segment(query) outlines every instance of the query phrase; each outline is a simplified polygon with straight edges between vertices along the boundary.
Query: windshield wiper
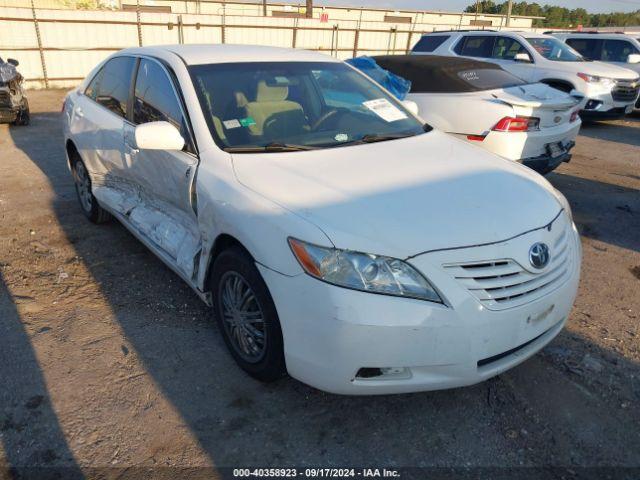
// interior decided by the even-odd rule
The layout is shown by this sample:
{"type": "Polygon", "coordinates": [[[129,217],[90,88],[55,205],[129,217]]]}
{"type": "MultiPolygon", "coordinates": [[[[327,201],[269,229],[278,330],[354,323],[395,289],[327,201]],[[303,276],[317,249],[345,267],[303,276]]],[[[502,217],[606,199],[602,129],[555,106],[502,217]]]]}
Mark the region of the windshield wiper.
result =
{"type": "Polygon", "coordinates": [[[362,143],[372,143],[391,140],[399,139],[414,136],[413,132],[410,134],[368,134],[361,137],[358,141],[362,143]]]}
{"type": "MultiPolygon", "coordinates": [[[[417,135],[417,133],[411,132],[409,133],[385,134],[366,134],[350,143],[372,143],[399,139],[411,137],[417,135]]],[[[424,132],[428,132],[432,130],[431,126],[425,123],[422,127],[424,132]]]]}
{"type": "Polygon", "coordinates": [[[301,151],[314,150],[316,147],[275,142],[272,142],[263,146],[248,146],[226,147],[223,150],[230,153],[249,153],[272,152],[280,152],[301,151]]]}

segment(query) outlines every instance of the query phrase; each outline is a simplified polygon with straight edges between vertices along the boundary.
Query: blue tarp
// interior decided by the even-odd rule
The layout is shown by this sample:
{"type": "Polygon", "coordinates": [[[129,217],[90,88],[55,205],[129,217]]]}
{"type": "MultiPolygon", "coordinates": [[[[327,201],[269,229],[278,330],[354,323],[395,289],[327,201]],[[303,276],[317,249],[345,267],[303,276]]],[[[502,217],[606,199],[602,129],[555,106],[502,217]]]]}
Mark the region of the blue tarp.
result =
{"type": "Polygon", "coordinates": [[[400,100],[404,100],[411,87],[411,82],[401,77],[378,66],[373,58],[366,56],[346,60],[346,62],[358,69],[380,84],[400,100]]]}

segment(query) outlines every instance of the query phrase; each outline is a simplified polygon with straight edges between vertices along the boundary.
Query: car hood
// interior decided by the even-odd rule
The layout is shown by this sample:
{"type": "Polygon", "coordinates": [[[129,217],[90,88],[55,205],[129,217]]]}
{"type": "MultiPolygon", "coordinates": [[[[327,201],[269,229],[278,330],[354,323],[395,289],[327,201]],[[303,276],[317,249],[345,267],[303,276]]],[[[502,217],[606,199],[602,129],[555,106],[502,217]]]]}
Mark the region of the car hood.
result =
{"type": "Polygon", "coordinates": [[[544,178],[523,166],[506,160],[435,130],[423,135],[399,140],[313,151],[232,155],[234,170],[240,183],[270,200],[308,220],[322,229],[336,247],[402,258],[406,258],[429,250],[452,248],[500,241],[548,224],[561,209],[550,185],[544,178]]]}
{"type": "Polygon", "coordinates": [[[638,77],[638,73],[627,68],[598,61],[589,61],[585,62],[562,62],[562,71],[573,71],[576,73],[585,73],[591,75],[610,78],[629,80],[633,80],[638,77]]]}

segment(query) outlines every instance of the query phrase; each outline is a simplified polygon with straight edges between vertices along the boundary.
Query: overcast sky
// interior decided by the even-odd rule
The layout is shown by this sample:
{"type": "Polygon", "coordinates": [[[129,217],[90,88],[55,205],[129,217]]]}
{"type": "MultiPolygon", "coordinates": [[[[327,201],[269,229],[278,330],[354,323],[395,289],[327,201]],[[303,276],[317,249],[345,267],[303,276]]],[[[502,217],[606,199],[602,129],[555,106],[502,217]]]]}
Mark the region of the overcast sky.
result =
{"type": "MultiPolygon", "coordinates": [[[[369,6],[387,8],[454,11],[458,12],[462,10],[467,6],[474,2],[474,0],[315,0],[317,5],[369,6]]],[[[640,10],[640,0],[537,0],[541,4],[549,4],[573,8],[582,7],[593,13],[617,11],[631,11],[640,10]]],[[[502,0],[493,0],[500,4],[502,0]]]]}

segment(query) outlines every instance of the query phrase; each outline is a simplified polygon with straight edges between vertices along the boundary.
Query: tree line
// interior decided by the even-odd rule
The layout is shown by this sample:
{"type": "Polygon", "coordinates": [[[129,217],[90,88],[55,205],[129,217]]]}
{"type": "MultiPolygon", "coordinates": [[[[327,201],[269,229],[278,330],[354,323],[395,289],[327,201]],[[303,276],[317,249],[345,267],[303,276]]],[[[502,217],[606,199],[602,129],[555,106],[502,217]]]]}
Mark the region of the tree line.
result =
{"type": "MultiPolygon", "coordinates": [[[[512,15],[536,16],[545,17],[544,20],[534,20],[534,27],[567,28],[575,28],[579,25],[586,27],[625,26],[640,26],[640,9],[634,12],[618,12],[591,14],[583,8],[572,9],[544,4],[524,2],[513,2],[512,15]]],[[[483,0],[468,6],[464,12],[473,13],[503,14],[507,14],[508,2],[497,3],[491,0],[483,0]]]]}

